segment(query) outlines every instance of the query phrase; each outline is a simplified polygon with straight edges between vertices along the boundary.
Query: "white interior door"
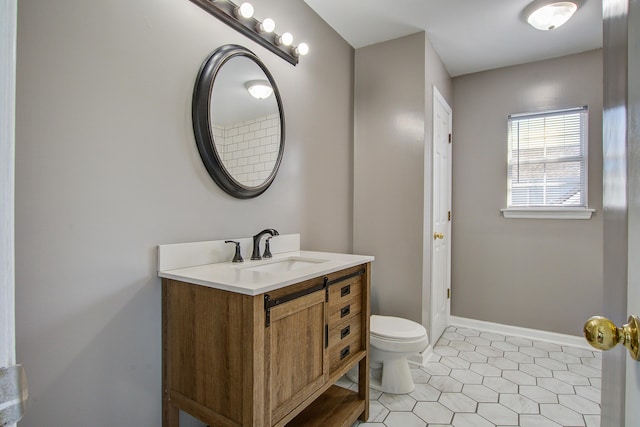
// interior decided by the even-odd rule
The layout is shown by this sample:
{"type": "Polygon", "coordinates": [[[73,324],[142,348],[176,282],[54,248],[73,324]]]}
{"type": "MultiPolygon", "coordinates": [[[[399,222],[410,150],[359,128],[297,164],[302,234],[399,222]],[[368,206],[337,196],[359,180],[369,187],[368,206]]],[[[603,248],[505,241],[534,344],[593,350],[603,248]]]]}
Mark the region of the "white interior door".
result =
{"type": "Polygon", "coordinates": [[[431,323],[430,340],[433,345],[443,333],[448,324],[450,307],[449,291],[450,287],[451,234],[450,217],[451,205],[451,169],[452,165],[450,140],[452,127],[452,110],[434,85],[433,108],[433,136],[432,201],[432,229],[433,233],[432,246],[431,277],[431,323]]]}
{"type": "MultiPolygon", "coordinates": [[[[628,17],[627,56],[627,74],[628,78],[627,95],[627,169],[628,219],[628,249],[627,308],[626,315],[640,315],[640,78],[640,3],[636,0],[627,0],[629,9],[628,17]]],[[[627,426],[637,426],[640,420],[640,363],[627,356],[626,361],[625,416],[627,426]]]]}
{"type": "MultiPolygon", "coordinates": [[[[627,90],[628,102],[628,165],[629,222],[628,263],[627,314],[634,314],[640,316],[640,77],[640,3],[636,0],[631,0],[630,5],[628,32],[628,86],[627,90]]],[[[637,425],[640,421],[640,362],[627,357],[626,362],[627,380],[625,393],[627,426],[637,425]]]]}
{"type": "MultiPolygon", "coordinates": [[[[604,32],[604,107],[603,130],[604,168],[604,283],[603,306],[604,314],[619,326],[626,322],[628,315],[640,315],[640,101],[640,4],[638,0],[603,0],[604,32]]],[[[640,418],[640,362],[633,360],[625,348],[618,347],[603,353],[602,400],[602,412],[601,425],[609,427],[637,426],[640,418]]]]}

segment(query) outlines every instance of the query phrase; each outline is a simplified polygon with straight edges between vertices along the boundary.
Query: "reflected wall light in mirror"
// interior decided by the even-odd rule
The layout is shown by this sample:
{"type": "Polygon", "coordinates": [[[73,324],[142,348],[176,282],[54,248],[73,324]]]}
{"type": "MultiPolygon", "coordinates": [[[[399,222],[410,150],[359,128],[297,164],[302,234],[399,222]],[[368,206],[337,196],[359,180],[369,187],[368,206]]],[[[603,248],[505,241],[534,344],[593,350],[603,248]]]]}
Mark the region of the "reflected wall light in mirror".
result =
{"type": "Polygon", "coordinates": [[[270,186],[276,175],[283,156],[285,136],[284,111],[276,82],[266,67],[254,53],[239,45],[225,45],[215,50],[204,62],[200,70],[194,90],[192,109],[193,127],[197,147],[207,172],[222,189],[234,197],[245,199],[259,196],[270,186]],[[248,94],[249,83],[257,82],[270,91],[269,95],[262,94],[262,100],[248,94]]]}
{"type": "Polygon", "coordinates": [[[229,0],[190,0],[225,23],[279,56],[295,66],[298,62],[299,57],[308,53],[309,49],[307,43],[299,43],[296,47],[293,43],[293,38],[291,33],[286,32],[281,35],[275,33],[275,23],[273,19],[267,18],[262,21],[258,20],[253,16],[254,12],[253,6],[247,2],[237,5],[229,0]]]}

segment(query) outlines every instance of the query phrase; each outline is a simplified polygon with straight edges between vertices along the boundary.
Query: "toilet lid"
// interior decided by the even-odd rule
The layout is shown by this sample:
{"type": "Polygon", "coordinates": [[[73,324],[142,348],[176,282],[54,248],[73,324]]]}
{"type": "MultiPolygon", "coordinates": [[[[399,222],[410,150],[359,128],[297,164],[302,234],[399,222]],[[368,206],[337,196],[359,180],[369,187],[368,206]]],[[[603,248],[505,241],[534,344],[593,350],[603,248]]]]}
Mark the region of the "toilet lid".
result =
{"type": "Polygon", "coordinates": [[[372,315],[370,318],[370,333],[381,337],[393,339],[418,339],[425,336],[427,334],[426,330],[422,325],[407,319],[389,316],[372,315]]]}

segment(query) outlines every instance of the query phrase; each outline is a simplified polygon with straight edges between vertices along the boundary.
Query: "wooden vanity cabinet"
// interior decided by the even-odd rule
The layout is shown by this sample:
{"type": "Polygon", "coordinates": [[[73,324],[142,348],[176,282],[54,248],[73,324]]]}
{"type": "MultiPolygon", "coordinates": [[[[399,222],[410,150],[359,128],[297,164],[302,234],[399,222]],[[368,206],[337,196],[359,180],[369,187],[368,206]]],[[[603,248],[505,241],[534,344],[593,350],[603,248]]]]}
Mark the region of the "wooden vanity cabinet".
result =
{"type": "Polygon", "coordinates": [[[369,400],[368,355],[370,264],[367,263],[259,295],[251,296],[163,278],[163,427],[179,426],[178,411],[183,410],[211,426],[252,426],[256,427],[287,426],[351,426],[356,419],[367,420],[369,400]],[[355,392],[338,387],[333,384],[357,363],[360,368],[359,388],[355,392]]]}

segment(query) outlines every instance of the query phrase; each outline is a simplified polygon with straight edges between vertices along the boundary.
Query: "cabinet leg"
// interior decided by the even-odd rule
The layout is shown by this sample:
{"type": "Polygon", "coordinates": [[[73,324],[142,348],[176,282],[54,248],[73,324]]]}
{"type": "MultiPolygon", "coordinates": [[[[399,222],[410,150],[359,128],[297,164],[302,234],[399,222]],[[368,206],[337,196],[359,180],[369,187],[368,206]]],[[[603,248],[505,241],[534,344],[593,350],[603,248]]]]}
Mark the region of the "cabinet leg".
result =
{"type": "Polygon", "coordinates": [[[179,409],[172,405],[169,400],[168,395],[163,396],[162,409],[162,427],[179,427],[179,409]]]}
{"type": "Polygon", "coordinates": [[[359,362],[359,367],[358,371],[359,375],[358,382],[358,395],[360,400],[365,400],[365,407],[364,412],[360,415],[359,420],[363,421],[367,421],[369,417],[369,395],[370,391],[369,384],[370,379],[369,370],[369,357],[368,355],[359,362]]]}

